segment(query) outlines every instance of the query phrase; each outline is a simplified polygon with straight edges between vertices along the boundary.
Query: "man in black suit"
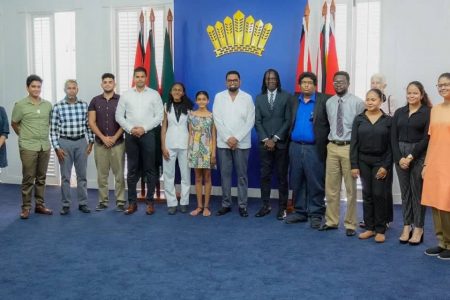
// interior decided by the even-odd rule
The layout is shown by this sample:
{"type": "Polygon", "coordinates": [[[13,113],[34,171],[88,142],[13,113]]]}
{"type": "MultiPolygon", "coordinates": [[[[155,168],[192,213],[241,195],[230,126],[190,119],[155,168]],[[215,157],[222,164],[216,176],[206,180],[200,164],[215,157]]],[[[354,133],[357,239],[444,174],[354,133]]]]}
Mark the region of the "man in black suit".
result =
{"type": "Polygon", "coordinates": [[[279,75],[277,71],[273,69],[268,69],[265,73],[263,78],[261,94],[256,97],[255,106],[255,125],[260,141],[259,147],[260,151],[261,173],[260,183],[261,189],[262,206],[254,217],[262,217],[270,213],[271,209],[270,203],[271,181],[274,164],[278,181],[279,199],[279,209],[277,215],[277,220],[283,220],[286,214],[286,210],[288,195],[288,185],[287,181],[288,167],[288,133],[290,125],[291,116],[292,96],[282,90],[279,75]]]}
{"type": "Polygon", "coordinates": [[[316,92],[317,78],[315,74],[308,72],[304,72],[299,77],[298,82],[302,92],[294,96],[292,111],[292,120],[289,134],[290,142],[289,146],[290,168],[290,181],[293,194],[295,213],[288,215],[285,221],[289,224],[301,222],[306,222],[310,216],[310,224],[312,228],[319,228],[325,212],[325,163],[327,150],[328,136],[330,130],[326,110],[326,102],[330,96],[316,92]]]}

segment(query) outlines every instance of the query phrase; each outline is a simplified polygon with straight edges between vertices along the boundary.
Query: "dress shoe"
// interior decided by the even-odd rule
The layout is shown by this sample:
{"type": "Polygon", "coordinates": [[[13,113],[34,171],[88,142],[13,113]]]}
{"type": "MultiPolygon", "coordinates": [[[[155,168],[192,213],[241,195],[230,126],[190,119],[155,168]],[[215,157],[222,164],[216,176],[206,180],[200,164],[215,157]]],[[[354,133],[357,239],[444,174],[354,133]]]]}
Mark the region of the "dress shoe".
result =
{"type": "Polygon", "coordinates": [[[322,219],[318,217],[311,217],[310,223],[310,227],[314,229],[319,229],[321,225],[322,221],[322,219]]]}
{"type": "Polygon", "coordinates": [[[22,209],[20,216],[21,219],[28,219],[30,214],[30,209],[22,209]]]}
{"type": "Polygon", "coordinates": [[[153,202],[151,202],[147,204],[146,213],[147,215],[151,215],[154,214],[155,211],[153,202]]]}
{"type": "Polygon", "coordinates": [[[277,217],[276,215],[277,220],[283,220],[285,219],[287,214],[286,213],[286,209],[279,209],[277,213],[277,217]]]}
{"type": "Polygon", "coordinates": [[[187,213],[188,211],[188,205],[180,205],[180,208],[179,209],[181,213],[187,213]]]}
{"type": "Polygon", "coordinates": [[[168,210],[168,214],[171,215],[175,215],[177,211],[177,207],[175,206],[171,207],[169,207],[168,210]]]}
{"type": "Polygon", "coordinates": [[[359,227],[361,228],[365,228],[366,226],[364,221],[360,221],[359,223],[359,227]]]}
{"type": "Polygon", "coordinates": [[[35,213],[40,214],[48,215],[52,215],[53,214],[52,210],[49,209],[42,205],[39,205],[35,207],[35,213]]]}
{"type": "Polygon", "coordinates": [[[66,215],[70,213],[70,207],[66,206],[63,206],[60,212],[60,215],[66,215]]]}
{"type": "Polygon", "coordinates": [[[408,244],[412,246],[416,246],[422,243],[423,243],[424,237],[424,233],[423,228],[415,228],[411,238],[409,239],[408,244]],[[417,237],[420,235],[420,238],[417,237]]]}
{"type": "Polygon", "coordinates": [[[230,212],[231,210],[231,208],[229,207],[223,207],[217,211],[215,215],[217,216],[221,216],[226,214],[230,212]]]}
{"type": "Polygon", "coordinates": [[[436,257],[442,260],[450,260],[450,250],[446,249],[448,250],[445,250],[440,253],[438,253],[440,254],[436,257]]]}
{"type": "Polygon", "coordinates": [[[376,243],[384,243],[385,241],[385,235],[381,233],[377,233],[375,236],[375,238],[374,238],[376,243]]]}
{"type": "Polygon", "coordinates": [[[90,208],[86,205],[79,205],[78,209],[82,212],[85,213],[89,213],[91,212],[90,208]]]}
{"type": "Polygon", "coordinates": [[[435,246],[437,247],[432,247],[425,250],[424,254],[428,255],[429,256],[437,256],[445,250],[446,250],[446,249],[439,247],[441,246],[435,246]]]}
{"type": "Polygon", "coordinates": [[[101,203],[97,205],[95,209],[97,211],[102,211],[108,208],[108,206],[102,203],[101,203]]]}
{"type": "Polygon", "coordinates": [[[243,207],[245,208],[241,208],[240,206],[239,211],[239,215],[242,217],[248,217],[249,215],[247,209],[248,208],[243,207]]]}
{"type": "Polygon", "coordinates": [[[263,205],[255,215],[255,217],[263,217],[267,215],[271,212],[271,207],[266,205],[263,205]]]}
{"type": "Polygon", "coordinates": [[[124,214],[129,215],[130,215],[136,212],[138,208],[136,203],[130,203],[128,207],[124,212],[124,214]]]}
{"type": "Polygon", "coordinates": [[[118,204],[116,207],[115,211],[118,212],[124,212],[125,210],[125,208],[123,204],[118,204]]]}
{"type": "Polygon", "coordinates": [[[294,213],[286,216],[285,221],[286,224],[292,224],[302,222],[307,222],[308,220],[307,216],[296,213],[294,213]]]}
{"type": "Polygon", "coordinates": [[[336,226],[330,226],[326,224],[322,225],[318,230],[320,231],[324,231],[335,230],[339,228],[336,226]]]}
{"type": "Polygon", "coordinates": [[[356,231],[353,229],[346,229],[346,236],[351,237],[351,236],[355,236],[356,235],[356,231]]]}
{"type": "Polygon", "coordinates": [[[366,230],[366,231],[360,234],[359,234],[358,238],[361,239],[368,239],[374,236],[375,236],[375,232],[370,230],[366,230]]]}
{"type": "Polygon", "coordinates": [[[410,225],[405,225],[403,229],[402,233],[399,239],[399,242],[402,244],[407,244],[409,240],[412,236],[412,229],[410,225]]]}

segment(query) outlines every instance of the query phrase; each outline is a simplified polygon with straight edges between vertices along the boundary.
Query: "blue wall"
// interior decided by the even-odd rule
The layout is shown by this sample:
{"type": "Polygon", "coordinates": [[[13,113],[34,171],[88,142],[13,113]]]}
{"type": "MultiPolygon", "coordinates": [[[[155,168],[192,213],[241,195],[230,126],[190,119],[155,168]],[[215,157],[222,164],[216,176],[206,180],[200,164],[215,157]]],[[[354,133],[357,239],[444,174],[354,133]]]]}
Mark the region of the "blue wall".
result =
{"type": "MultiPolygon", "coordinates": [[[[278,1],[258,0],[214,0],[175,0],[174,6],[175,58],[175,79],[182,82],[186,85],[188,97],[193,98],[197,90],[207,90],[211,97],[210,108],[216,93],[225,89],[225,73],[229,70],[238,70],[241,75],[241,89],[249,93],[254,97],[260,93],[263,73],[267,68],[273,68],[279,71],[283,88],[290,92],[294,92],[295,76],[299,46],[299,40],[305,4],[306,0],[282,0],[278,1]],[[216,21],[222,21],[227,16],[232,17],[237,10],[242,11],[247,16],[252,15],[256,21],[260,19],[265,23],[271,23],[273,28],[262,56],[245,53],[232,53],[216,58],[213,46],[206,31],[208,25],[215,25],[216,21]]],[[[249,163],[249,187],[259,187],[259,157],[257,149],[257,139],[255,130],[252,132],[252,150],[249,163]]],[[[215,173],[213,180],[215,185],[221,185],[215,173]]]]}

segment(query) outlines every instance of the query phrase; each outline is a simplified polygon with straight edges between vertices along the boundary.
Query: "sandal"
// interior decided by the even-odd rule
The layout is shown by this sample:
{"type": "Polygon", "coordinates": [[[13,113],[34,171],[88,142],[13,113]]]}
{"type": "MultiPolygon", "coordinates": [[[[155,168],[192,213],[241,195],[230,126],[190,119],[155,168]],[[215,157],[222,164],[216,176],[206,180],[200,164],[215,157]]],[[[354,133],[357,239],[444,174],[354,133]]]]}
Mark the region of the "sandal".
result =
{"type": "Polygon", "coordinates": [[[203,211],[203,215],[204,217],[208,217],[211,216],[211,210],[210,212],[209,207],[205,207],[203,211]]]}
{"type": "Polygon", "coordinates": [[[203,211],[203,207],[197,207],[196,209],[190,212],[191,217],[192,216],[196,216],[202,213],[203,211]]]}

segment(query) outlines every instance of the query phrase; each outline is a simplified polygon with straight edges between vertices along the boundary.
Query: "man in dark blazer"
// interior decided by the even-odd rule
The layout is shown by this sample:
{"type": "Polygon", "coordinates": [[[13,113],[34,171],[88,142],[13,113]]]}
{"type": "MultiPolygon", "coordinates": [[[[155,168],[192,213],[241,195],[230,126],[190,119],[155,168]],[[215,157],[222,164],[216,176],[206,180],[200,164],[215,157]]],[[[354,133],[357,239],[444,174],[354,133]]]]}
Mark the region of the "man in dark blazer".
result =
{"type": "Polygon", "coordinates": [[[330,130],[326,110],[326,102],[330,96],[316,92],[317,82],[317,78],[315,74],[308,72],[304,72],[299,77],[298,82],[302,92],[294,95],[292,107],[292,120],[289,132],[290,182],[293,193],[295,212],[286,217],[286,223],[290,224],[307,221],[309,216],[311,227],[316,229],[320,227],[325,211],[325,163],[327,150],[328,136],[330,130]]]}
{"type": "Polygon", "coordinates": [[[288,170],[288,133],[291,121],[291,116],[292,96],[282,90],[279,75],[277,71],[273,69],[268,69],[264,75],[262,85],[261,94],[256,97],[255,106],[255,127],[258,134],[259,140],[261,171],[260,183],[261,191],[262,206],[254,217],[262,217],[270,213],[271,209],[270,202],[271,182],[274,166],[275,165],[276,174],[278,182],[279,200],[279,208],[276,216],[278,220],[283,220],[286,215],[286,210],[288,195],[288,184],[287,180],[288,170]]]}

